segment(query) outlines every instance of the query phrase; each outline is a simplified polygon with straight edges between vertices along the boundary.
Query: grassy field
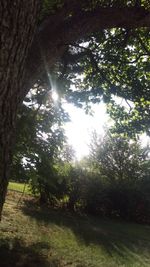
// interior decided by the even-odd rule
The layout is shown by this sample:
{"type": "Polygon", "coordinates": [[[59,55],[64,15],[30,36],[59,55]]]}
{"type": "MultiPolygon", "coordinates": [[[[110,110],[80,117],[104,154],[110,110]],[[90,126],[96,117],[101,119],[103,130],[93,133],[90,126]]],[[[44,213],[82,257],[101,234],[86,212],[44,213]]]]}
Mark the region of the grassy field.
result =
{"type": "Polygon", "coordinates": [[[74,215],[66,212],[48,210],[47,208],[39,208],[37,204],[28,196],[17,206],[19,194],[10,192],[8,196],[4,209],[2,222],[0,224],[0,266],[3,267],[49,267],[117,267],[129,267],[150,266],[150,226],[143,226],[99,219],[94,217],[74,215]]]}
{"type": "Polygon", "coordinates": [[[8,189],[13,190],[15,190],[19,192],[23,192],[27,194],[31,194],[29,187],[27,184],[14,182],[9,182],[8,189]],[[25,187],[25,191],[24,191],[24,187],[25,187]]]}

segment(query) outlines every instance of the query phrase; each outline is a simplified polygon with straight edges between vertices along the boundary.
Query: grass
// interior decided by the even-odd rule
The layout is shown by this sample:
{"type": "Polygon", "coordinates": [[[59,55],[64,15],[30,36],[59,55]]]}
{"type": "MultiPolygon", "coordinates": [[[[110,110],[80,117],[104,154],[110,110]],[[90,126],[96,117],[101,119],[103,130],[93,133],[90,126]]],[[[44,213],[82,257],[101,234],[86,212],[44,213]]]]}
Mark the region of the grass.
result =
{"type": "Polygon", "coordinates": [[[15,190],[19,192],[23,192],[23,190],[26,195],[27,194],[31,194],[29,186],[27,184],[14,182],[9,182],[8,189],[13,190],[15,190]],[[25,187],[25,191],[24,191],[24,187],[25,187]]]}
{"type": "Polygon", "coordinates": [[[106,220],[88,216],[81,216],[64,212],[56,211],[38,207],[31,199],[31,196],[26,197],[21,205],[17,206],[17,199],[19,195],[17,192],[14,198],[11,192],[8,196],[3,213],[3,219],[0,225],[1,234],[0,237],[0,266],[3,267],[11,266],[30,267],[101,267],[131,267],[150,266],[150,226],[144,226],[135,224],[131,224],[106,220]]]}

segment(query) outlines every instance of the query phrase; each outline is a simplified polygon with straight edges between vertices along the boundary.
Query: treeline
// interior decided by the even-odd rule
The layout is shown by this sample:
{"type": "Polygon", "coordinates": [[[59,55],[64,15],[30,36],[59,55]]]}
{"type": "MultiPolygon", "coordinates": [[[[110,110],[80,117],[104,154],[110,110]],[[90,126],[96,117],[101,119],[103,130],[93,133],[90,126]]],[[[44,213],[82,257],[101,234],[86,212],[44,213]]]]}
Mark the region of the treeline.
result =
{"type": "Polygon", "coordinates": [[[47,203],[52,206],[64,208],[74,211],[112,218],[118,218],[143,223],[150,223],[150,161],[148,153],[149,149],[147,148],[142,149],[137,142],[131,142],[127,139],[119,137],[112,137],[108,134],[98,143],[92,144],[91,155],[78,164],[74,164],[63,159],[63,161],[58,163],[53,166],[53,172],[48,172],[48,168],[46,168],[46,176],[42,177],[40,175],[33,179],[30,179],[31,188],[33,193],[40,192],[40,199],[41,203],[47,203]]]}

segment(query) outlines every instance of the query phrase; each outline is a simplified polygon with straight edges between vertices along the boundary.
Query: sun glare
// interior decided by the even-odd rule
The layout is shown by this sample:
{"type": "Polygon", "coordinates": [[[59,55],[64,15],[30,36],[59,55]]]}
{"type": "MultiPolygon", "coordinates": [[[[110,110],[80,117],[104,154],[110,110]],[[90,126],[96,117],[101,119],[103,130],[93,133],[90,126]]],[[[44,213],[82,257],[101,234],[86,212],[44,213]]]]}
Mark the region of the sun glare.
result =
{"type": "Polygon", "coordinates": [[[68,139],[69,144],[72,145],[74,150],[75,150],[77,159],[79,160],[83,157],[89,154],[89,150],[90,150],[89,146],[93,130],[94,132],[95,130],[98,134],[103,135],[104,131],[104,126],[108,124],[109,117],[106,113],[106,108],[104,104],[97,104],[93,105],[93,109],[94,115],[92,116],[85,114],[84,110],[81,109],[76,107],[72,104],[67,103],[63,105],[65,109],[69,114],[71,121],[65,124],[64,128],[65,128],[66,135],[68,139]]]}
{"type": "MultiPolygon", "coordinates": [[[[68,139],[68,143],[72,146],[76,153],[76,158],[79,160],[85,156],[89,155],[90,149],[89,145],[91,141],[92,132],[95,131],[100,135],[103,135],[106,129],[112,126],[113,122],[110,118],[108,114],[106,112],[106,107],[104,103],[96,104],[92,105],[92,109],[94,114],[91,116],[87,114],[85,114],[84,110],[76,107],[72,104],[67,103],[63,104],[63,106],[66,111],[67,111],[70,117],[70,122],[65,123],[64,128],[68,139]]],[[[150,144],[150,138],[147,137],[146,134],[142,134],[140,138],[142,146],[146,146],[146,145],[150,144]]]]}
{"type": "Polygon", "coordinates": [[[55,91],[57,90],[52,90],[52,100],[53,98],[54,102],[57,102],[59,97],[57,92],[55,91]]]}

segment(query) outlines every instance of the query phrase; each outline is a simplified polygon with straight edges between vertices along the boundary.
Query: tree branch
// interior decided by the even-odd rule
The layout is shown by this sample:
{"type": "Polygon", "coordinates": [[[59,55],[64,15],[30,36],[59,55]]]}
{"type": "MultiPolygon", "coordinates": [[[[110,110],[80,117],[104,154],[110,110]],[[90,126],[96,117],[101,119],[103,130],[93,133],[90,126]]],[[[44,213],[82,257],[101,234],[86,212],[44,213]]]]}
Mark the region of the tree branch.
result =
{"type": "MultiPolygon", "coordinates": [[[[79,13],[79,1],[74,0],[74,14],[71,8],[72,12],[71,16],[63,17],[64,9],[56,14],[49,17],[45,23],[38,29],[32,45],[30,53],[27,60],[26,69],[26,75],[24,83],[25,89],[21,91],[26,93],[33,85],[43,72],[50,71],[51,67],[61,58],[66,49],[66,43],[71,43],[75,42],[92,34],[102,29],[118,27],[128,28],[149,27],[150,25],[150,12],[146,10],[142,7],[128,7],[120,8],[110,7],[104,8],[100,7],[95,9],[91,11],[86,11],[82,9],[79,13]],[[62,12],[61,19],[59,16],[61,11],[62,12]],[[75,4],[78,2],[77,7],[75,4]],[[45,59],[43,59],[43,54],[45,59]],[[47,64],[47,69],[45,64],[47,64]]],[[[66,0],[66,2],[69,6],[69,1],[66,0]]],[[[70,5],[68,8],[69,13],[69,9],[70,5]]]]}

